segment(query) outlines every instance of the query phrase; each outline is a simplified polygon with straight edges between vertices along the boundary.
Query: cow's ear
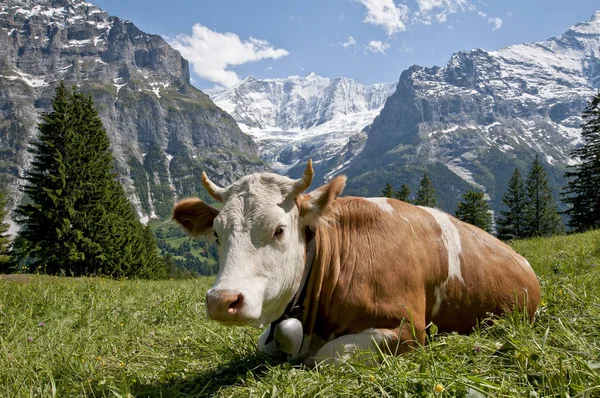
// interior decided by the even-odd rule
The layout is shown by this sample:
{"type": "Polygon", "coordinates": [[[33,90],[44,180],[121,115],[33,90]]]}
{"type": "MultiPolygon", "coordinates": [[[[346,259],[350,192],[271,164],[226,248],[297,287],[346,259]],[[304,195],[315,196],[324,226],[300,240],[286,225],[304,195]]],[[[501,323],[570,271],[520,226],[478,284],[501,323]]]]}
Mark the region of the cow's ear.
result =
{"type": "Polygon", "coordinates": [[[335,203],[337,198],[344,189],[346,182],[346,176],[338,176],[326,184],[311,193],[298,196],[296,200],[299,209],[301,222],[305,225],[316,227],[319,223],[327,223],[331,221],[336,211],[336,207],[335,203]]]}
{"type": "Polygon", "coordinates": [[[179,224],[180,224],[186,233],[194,237],[209,236],[212,230],[214,220],[219,213],[219,210],[209,205],[197,198],[191,198],[182,200],[175,205],[172,218],[179,224]]]}

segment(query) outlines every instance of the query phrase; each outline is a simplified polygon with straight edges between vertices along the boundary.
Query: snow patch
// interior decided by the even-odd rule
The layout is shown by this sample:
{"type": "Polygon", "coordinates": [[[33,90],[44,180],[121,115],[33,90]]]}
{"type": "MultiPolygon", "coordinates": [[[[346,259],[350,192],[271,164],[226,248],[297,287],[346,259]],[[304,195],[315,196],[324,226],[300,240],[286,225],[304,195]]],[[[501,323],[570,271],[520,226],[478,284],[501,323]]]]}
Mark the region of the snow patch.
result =
{"type": "Polygon", "coordinates": [[[127,85],[127,81],[126,83],[120,84],[114,83],[114,85],[116,88],[116,99],[118,99],[119,92],[121,88],[127,85]]]}
{"type": "Polygon", "coordinates": [[[13,69],[13,72],[19,76],[13,76],[15,75],[10,76],[0,75],[0,77],[5,78],[9,80],[21,80],[31,87],[34,88],[44,87],[50,85],[44,79],[43,77],[38,77],[34,76],[24,73],[17,69],[13,69]]]}
{"type": "Polygon", "coordinates": [[[70,40],[62,47],[68,47],[66,48],[73,47],[81,47],[92,43],[93,42],[89,39],[84,39],[86,40],[70,40]]]}
{"type": "Polygon", "coordinates": [[[445,134],[456,131],[459,127],[460,126],[456,125],[452,127],[441,131],[444,135],[445,134]]]}
{"type": "Polygon", "coordinates": [[[472,185],[485,191],[485,187],[482,185],[477,183],[474,178],[473,174],[467,169],[459,164],[462,160],[460,157],[459,158],[455,158],[445,163],[446,167],[455,174],[464,180],[472,185]]]}

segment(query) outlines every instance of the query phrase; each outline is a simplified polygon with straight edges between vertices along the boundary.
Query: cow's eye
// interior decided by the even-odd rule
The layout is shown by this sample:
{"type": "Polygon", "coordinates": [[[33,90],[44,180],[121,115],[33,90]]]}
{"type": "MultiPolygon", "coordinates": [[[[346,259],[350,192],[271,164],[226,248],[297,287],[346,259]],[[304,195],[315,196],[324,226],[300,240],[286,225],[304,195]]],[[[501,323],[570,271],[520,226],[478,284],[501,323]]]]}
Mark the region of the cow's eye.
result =
{"type": "Polygon", "coordinates": [[[275,231],[274,233],[274,237],[277,238],[281,237],[284,234],[285,230],[285,226],[278,226],[275,231]]]}
{"type": "Polygon", "coordinates": [[[217,232],[213,231],[213,234],[216,240],[216,244],[218,245],[220,244],[219,239],[217,232]]]}

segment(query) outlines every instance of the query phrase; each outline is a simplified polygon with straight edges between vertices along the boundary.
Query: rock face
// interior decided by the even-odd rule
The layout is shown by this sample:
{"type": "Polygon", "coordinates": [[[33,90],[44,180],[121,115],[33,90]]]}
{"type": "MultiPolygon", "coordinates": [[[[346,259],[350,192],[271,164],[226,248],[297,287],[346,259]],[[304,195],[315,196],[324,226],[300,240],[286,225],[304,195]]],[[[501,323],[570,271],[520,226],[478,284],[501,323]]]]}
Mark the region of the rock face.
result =
{"type": "Polygon", "coordinates": [[[26,147],[35,136],[40,114],[50,110],[55,87],[61,79],[92,95],[111,141],[117,170],[128,195],[143,219],[168,216],[174,200],[178,197],[201,194],[200,170],[206,169],[217,183],[227,184],[243,175],[266,168],[258,156],[257,145],[239,129],[232,117],[218,107],[203,93],[190,85],[188,63],[160,37],[140,31],[133,23],[109,15],[94,5],[80,0],[5,0],[0,5],[0,182],[8,188],[13,207],[21,199],[18,187],[18,177],[22,176],[30,160],[26,147]]]}
{"type": "Polygon", "coordinates": [[[536,151],[543,158],[557,192],[566,184],[562,176],[566,165],[570,162],[569,151],[580,142],[581,112],[594,93],[600,88],[600,10],[588,22],[577,24],[562,35],[543,42],[514,45],[495,51],[474,50],[453,54],[445,68],[413,66],[402,73],[395,93],[389,98],[380,114],[366,130],[368,137],[364,149],[344,172],[350,177],[346,193],[378,195],[388,180],[397,188],[406,182],[415,192],[423,172],[429,173],[440,196],[442,208],[453,212],[462,193],[473,187],[487,191],[497,210],[509,179],[516,166],[526,171],[536,151]]]}
{"type": "Polygon", "coordinates": [[[258,79],[251,76],[230,89],[207,91],[215,103],[233,116],[242,130],[252,135],[258,143],[261,156],[278,172],[296,177],[302,173],[309,158],[314,160],[316,168],[315,185],[336,172],[342,171],[363,148],[367,136],[362,131],[379,113],[386,99],[394,92],[395,84],[379,84],[364,86],[351,79],[341,77],[332,79],[321,77],[312,73],[304,77],[295,76],[282,79],[258,79]]]}

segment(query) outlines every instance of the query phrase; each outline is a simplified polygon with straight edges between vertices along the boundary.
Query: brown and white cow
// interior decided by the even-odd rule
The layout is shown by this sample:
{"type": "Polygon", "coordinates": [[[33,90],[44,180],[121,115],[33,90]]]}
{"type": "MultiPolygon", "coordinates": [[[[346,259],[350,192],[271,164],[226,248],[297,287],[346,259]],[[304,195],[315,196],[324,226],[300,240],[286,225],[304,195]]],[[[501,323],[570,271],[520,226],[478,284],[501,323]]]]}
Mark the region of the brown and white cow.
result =
{"type": "Polygon", "coordinates": [[[382,198],[339,197],[345,185],[345,177],[340,176],[309,194],[301,194],[312,182],[313,170],[310,161],[303,177],[297,180],[270,173],[253,174],[242,178],[226,188],[219,188],[202,173],[203,184],[212,197],[225,204],[220,211],[198,199],[185,199],[175,205],[173,217],[191,236],[215,236],[218,242],[220,269],[213,286],[206,294],[206,309],[209,317],[227,325],[248,325],[261,328],[279,319],[298,291],[302,292],[297,318],[278,323],[274,333],[268,328],[259,339],[259,350],[272,353],[278,343],[282,350],[310,363],[315,360],[340,360],[356,350],[377,350],[376,344],[385,351],[402,352],[424,342],[426,326],[432,321],[443,332],[468,333],[486,314],[501,314],[516,308],[526,311],[532,320],[541,295],[538,281],[528,262],[508,246],[482,230],[436,209],[416,206],[398,200],[382,198]],[[315,255],[306,256],[309,238],[315,255]],[[308,277],[303,281],[304,268],[309,269],[308,277]]]}

